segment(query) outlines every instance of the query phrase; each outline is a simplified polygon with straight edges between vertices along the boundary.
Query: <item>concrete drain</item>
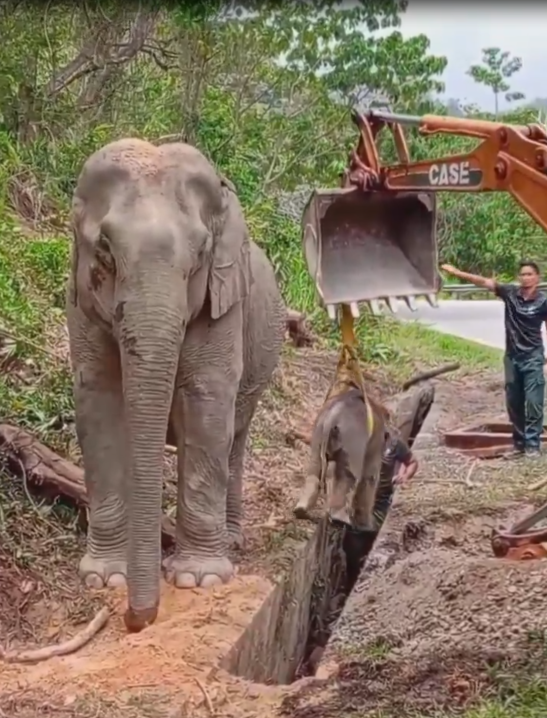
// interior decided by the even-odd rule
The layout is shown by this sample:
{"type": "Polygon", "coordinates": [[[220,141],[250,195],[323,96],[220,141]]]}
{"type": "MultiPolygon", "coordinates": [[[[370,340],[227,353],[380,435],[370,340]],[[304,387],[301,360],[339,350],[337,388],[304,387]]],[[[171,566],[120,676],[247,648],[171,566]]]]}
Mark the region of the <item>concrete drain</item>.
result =
{"type": "MultiPolygon", "coordinates": [[[[221,667],[236,676],[259,683],[288,684],[299,678],[315,674],[315,668],[339,618],[379,533],[357,532],[345,525],[332,522],[324,516],[314,534],[302,549],[284,580],[273,590],[256,614],[250,624],[221,662],[221,667]]],[[[400,398],[393,411],[393,424],[399,428],[401,437],[412,447],[432,407],[435,393],[433,385],[425,384],[400,398]]],[[[390,464],[388,478],[392,479],[395,466],[390,464]]]]}
{"type": "Polygon", "coordinates": [[[251,623],[222,661],[221,666],[233,675],[258,683],[288,684],[301,677],[314,674],[310,658],[313,652],[325,647],[376,537],[372,534],[357,533],[346,527],[323,519],[314,534],[301,550],[287,576],[273,590],[254,617],[251,623]]]}
{"type": "MultiPolygon", "coordinates": [[[[444,443],[449,448],[457,449],[459,453],[476,458],[493,458],[502,455],[513,449],[512,430],[510,423],[497,420],[489,420],[477,425],[477,424],[444,433],[444,443]]],[[[547,445],[547,427],[543,427],[542,444],[547,445]]]]}

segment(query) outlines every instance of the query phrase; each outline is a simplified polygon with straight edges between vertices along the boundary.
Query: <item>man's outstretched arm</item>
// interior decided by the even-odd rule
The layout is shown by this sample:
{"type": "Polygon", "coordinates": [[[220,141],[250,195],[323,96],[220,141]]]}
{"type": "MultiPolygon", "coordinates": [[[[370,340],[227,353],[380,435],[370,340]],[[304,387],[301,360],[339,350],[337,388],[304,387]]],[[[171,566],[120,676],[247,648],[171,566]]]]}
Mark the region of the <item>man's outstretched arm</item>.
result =
{"type": "Polygon", "coordinates": [[[442,264],[441,269],[447,273],[462,280],[466,281],[478,287],[484,288],[497,294],[499,294],[501,288],[505,286],[496,282],[496,280],[473,274],[462,271],[449,264],[442,264]]]}

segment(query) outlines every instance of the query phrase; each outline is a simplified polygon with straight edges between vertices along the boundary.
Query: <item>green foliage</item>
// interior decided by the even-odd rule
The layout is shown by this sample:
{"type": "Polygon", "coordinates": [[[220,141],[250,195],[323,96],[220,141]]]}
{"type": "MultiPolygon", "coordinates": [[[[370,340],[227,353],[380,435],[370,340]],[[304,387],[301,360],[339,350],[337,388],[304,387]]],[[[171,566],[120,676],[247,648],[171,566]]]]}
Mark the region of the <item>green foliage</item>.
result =
{"type": "Polygon", "coordinates": [[[503,93],[507,102],[517,101],[525,98],[524,94],[517,91],[510,91],[509,79],[522,68],[522,61],[520,57],[511,57],[510,52],[494,47],[489,47],[482,50],[482,65],[472,65],[467,72],[477,83],[482,84],[491,89],[494,95],[495,107],[495,114],[497,118],[499,111],[499,95],[503,93]]]}
{"type": "MultiPolygon", "coordinates": [[[[299,209],[291,206],[291,191],[316,186],[337,186],[349,152],[358,138],[348,112],[355,103],[388,102],[395,112],[445,112],[437,99],[447,58],[431,54],[427,36],[404,37],[397,29],[407,3],[394,0],[383,2],[245,2],[234,6],[214,0],[180,4],[175,8],[149,12],[153,21],[141,40],[135,30],[143,16],[130,5],[92,3],[83,8],[54,3],[40,16],[28,0],[9,0],[0,11],[0,66],[0,298],[2,328],[17,339],[14,352],[21,361],[31,359],[39,381],[25,387],[10,375],[0,386],[5,415],[46,427],[70,407],[68,370],[53,372],[54,360],[44,348],[57,343],[62,320],[69,247],[64,225],[75,181],[86,157],[109,141],[123,136],[180,139],[196,144],[237,187],[253,236],[271,259],[288,305],[306,311],[327,336],[334,334],[317,302],[301,251],[299,209]],[[133,40],[141,50],[128,53],[133,40]]],[[[441,195],[439,229],[442,259],[471,271],[512,275],[517,261],[524,255],[543,261],[543,233],[507,195],[441,195]]],[[[386,324],[365,316],[359,326],[365,360],[403,363],[409,359],[386,324]]],[[[468,151],[475,142],[441,135],[425,138],[409,132],[409,147],[414,160],[468,151]]],[[[518,69],[505,53],[493,54],[491,72],[498,68],[503,80],[492,85],[496,92],[504,92],[503,82],[518,69]]],[[[524,123],[538,119],[522,109],[508,119],[524,123]]],[[[394,148],[387,140],[381,144],[386,159],[394,161],[394,148]]]]}

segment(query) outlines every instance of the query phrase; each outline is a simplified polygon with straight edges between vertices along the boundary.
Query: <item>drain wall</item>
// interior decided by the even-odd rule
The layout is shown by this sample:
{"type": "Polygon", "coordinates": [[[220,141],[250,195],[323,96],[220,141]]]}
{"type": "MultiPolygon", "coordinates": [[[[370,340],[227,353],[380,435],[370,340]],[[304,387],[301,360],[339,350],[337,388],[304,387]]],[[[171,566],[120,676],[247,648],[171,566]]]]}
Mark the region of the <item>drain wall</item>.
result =
{"type": "Polygon", "coordinates": [[[357,537],[351,530],[324,519],[319,524],[313,536],[302,548],[285,580],[275,588],[258,611],[251,623],[223,661],[221,666],[233,674],[258,683],[288,684],[293,681],[315,648],[325,646],[368,553],[372,546],[376,534],[357,537]]]}
{"type": "Polygon", "coordinates": [[[292,682],[297,669],[304,658],[308,636],[312,591],[320,557],[326,522],[322,522],[312,537],[300,551],[288,575],[283,582],[276,586],[259,610],[251,623],[230,651],[223,661],[222,666],[232,674],[255,682],[285,684],[292,682]]]}

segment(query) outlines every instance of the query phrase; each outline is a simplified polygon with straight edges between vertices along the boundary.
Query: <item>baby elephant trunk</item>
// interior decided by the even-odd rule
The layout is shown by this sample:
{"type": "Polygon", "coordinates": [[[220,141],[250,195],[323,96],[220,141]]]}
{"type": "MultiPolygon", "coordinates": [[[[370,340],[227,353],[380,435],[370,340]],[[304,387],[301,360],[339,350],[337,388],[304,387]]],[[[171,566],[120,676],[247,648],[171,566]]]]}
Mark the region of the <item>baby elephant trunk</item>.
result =
{"type": "MultiPolygon", "coordinates": [[[[327,510],[331,519],[351,525],[353,518],[353,502],[363,471],[368,441],[366,430],[357,432],[353,431],[351,426],[344,424],[348,417],[341,416],[340,422],[332,427],[328,437],[326,453],[333,465],[333,474],[327,501],[327,510]]],[[[360,423],[359,429],[363,428],[360,423]]]]}

